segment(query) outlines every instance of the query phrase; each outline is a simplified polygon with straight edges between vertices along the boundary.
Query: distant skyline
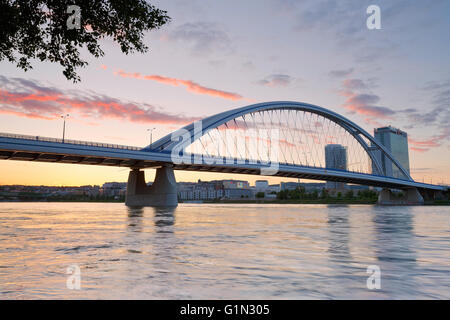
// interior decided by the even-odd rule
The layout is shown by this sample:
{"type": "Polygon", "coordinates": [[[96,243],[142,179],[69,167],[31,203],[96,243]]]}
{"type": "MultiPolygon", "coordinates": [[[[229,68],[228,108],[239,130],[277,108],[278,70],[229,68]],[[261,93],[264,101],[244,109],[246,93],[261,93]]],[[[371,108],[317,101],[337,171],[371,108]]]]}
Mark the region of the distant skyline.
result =
{"type": "MultiPolygon", "coordinates": [[[[449,58],[450,2],[445,0],[425,1],[400,0],[394,1],[323,1],[265,0],[231,1],[167,0],[149,2],[166,11],[173,20],[161,29],[146,35],[151,50],[146,54],[123,55],[118,47],[106,38],[102,43],[106,55],[100,59],[91,58],[85,50],[83,56],[90,64],[80,71],[82,82],[74,84],[65,79],[59,66],[35,61],[32,70],[26,72],[5,61],[0,62],[0,132],[56,137],[62,138],[62,114],[71,114],[67,120],[66,138],[146,147],[149,142],[148,128],[153,128],[153,141],[191,122],[216,113],[257,102],[287,100],[306,102],[328,108],[352,120],[372,134],[374,128],[391,125],[408,133],[409,155],[412,177],[418,181],[450,184],[450,62],[449,58]],[[381,9],[381,30],[368,30],[366,26],[366,7],[376,3],[381,9]]],[[[108,181],[127,181],[128,168],[7,161],[0,161],[0,184],[49,185],[98,185],[108,181]]],[[[253,185],[255,180],[267,179],[272,183],[297,179],[175,171],[177,181],[228,179],[247,180],[253,185]]],[[[155,170],[146,170],[146,181],[152,181],[155,170]]]]}

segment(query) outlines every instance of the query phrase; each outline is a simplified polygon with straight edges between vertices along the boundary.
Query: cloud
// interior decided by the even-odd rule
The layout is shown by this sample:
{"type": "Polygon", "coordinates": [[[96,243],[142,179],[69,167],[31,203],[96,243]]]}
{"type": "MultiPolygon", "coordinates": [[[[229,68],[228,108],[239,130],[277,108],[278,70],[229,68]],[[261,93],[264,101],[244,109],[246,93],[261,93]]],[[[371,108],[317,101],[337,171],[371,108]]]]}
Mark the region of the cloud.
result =
{"type": "Polygon", "coordinates": [[[408,113],[412,113],[417,112],[417,109],[413,108],[406,108],[408,109],[399,110],[399,112],[408,113]]]}
{"type": "Polygon", "coordinates": [[[263,79],[256,82],[256,83],[260,85],[271,87],[285,87],[289,85],[294,79],[294,78],[288,75],[284,74],[273,74],[263,79]]]}
{"type": "Polygon", "coordinates": [[[386,107],[374,106],[366,106],[348,105],[347,108],[360,114],[376,117],[383,118],[390,118],[391,115],[396,114],[394,113],[396,112],[391,109],[386,107]]]}
{"type": "Polygon", "coordinates": [[[430,96],[430,104],[433,108],[427,112],[420,112],[420,110],[414,109],[407,109],[403,110],[410,123],[419,126],[435,126],[443,130],[450,130],[450,80],[446,80],[438,82],[436,81],[426,83],[422,90],[430,96]]]}
{"type": "Polygon", "coordinates": [[[360,94],[352,93],[349,97],[347,101],[352,104],[354,104],[360,106],[364,106],[370,104],[376,103],[380,100],[379,96],[372,94],[364,94],[366,93],[360,94]]]}
{"type": "MultiPolygon", "coordinates": [[[[422,113],[416,110],[411,112],[404,112],[409,120],[410,120],[411,125],[415,124],[416,125],[425,126],[434,125],[438,124],[439,120],[440,119],[444,118],[445,119],[450,120],[449,113],[445,108],[441,108],[437,107],[439,108],[433,108],[431,111],[422,113]]],[[[447,123],[448,125],[448,120],[447,123]]]]}
{"type": "Polygon", "coordinates": [[[365,25],[365,17],[364,13],[367,5],[359,2],[326,0],[314,0],[312,1],[305,1],[299,2],[298,8],[292,11],[295,18],[295,23],[293,29],[298,32],[322,31],[327,34],[336,35],[332,38],[336,39],[339,44],[344,45],[354,44],[364,40],[363,34],[365,25]]]}
{"type": "Polygon", "coordinates": [[[342,81],[342,87],[341,94],[347,98],[343,107],[350,111],[363,117],[365,122],[378,127],[383,125],[377,121],[380,119],[394,119],[396,116],[398,121],[406,120],[405,129],[411,129],[421,126],[433,127],[442,133],[427,138],[417,139],[409,137],[408,141],[412,151],[424,153],[431,149],[440,147],[449,141],[450,133],[450,80],[438,82],[429,82],[422,88],[431,95],[431,103],[432,109],[426,112],[422,112],[415,108],[408,108],[396,110],[383,106],[379,106],[380,97],[374,93],[366,93],[375,86],[376,79],[373,78],[366,81],[359,79],[346,79],[342,81]]]}
{"type": "Polygon", "coordinates": [[[363,80],[359,79],[345,79],[343,83],[343,87],[350,90],[356,90],[367,89],[367,85],[365,84],[363,80]]]}
{"type": "Polygon", "coordinates": [[[434,109],[426,116],[431,123],[431,120],[435,121],[438,125],[440,127],[446,130],[450,130],[450,79],[436,84],[435,88],[430,89],[432,96],[432,104],[434,105],[434,109]]]}
{"type": "Polygon", "coordinates": [[[411,168],[410,170],[413,172],[421,172],[430,171],[434,171],[434,169],[433,168],[429,168],[425,167],[426,168],[411,168]]]}
{"type": "Polygon", "coordinates": [[[200,119],[196,117],[186,117],[182,115],[174,115],[158,109],[150,104],[125,101],[94,92],[86,92],[78,90],[65,91],[51,87],[44,86],[36,81],[17,78],[7,78],[0,75],[0,86],[5,89],[0,89],[0,114],[7,114],[24,117],[48,120],[59,118],[61,114],[68,113],[74,113],[84,118],[123,120],[138,123],[171,124],[185,124],[200,119]]]}
{"type": "Polygon", "coordinates": [[[412,151],[423,153],[428,151],[430,149],[426,148],[410,147],[409,149],[412,151]]]}
{"type": "Polygon", "coordinates": [[[255,66],[253,62],[251,61],[247,61],[243,63],[242,62],[241,69],[242,69],[246,71],[251,71],[255,69],[255,66]]]}
{"type": "Polygon", "coordinates": [[[450,86],[450,78],[449,80],[443,81],[430,81],[426,83],[422,89],[425,90],[429,90],[444,89],[448,89],[450,86]]]}
{"type": "Polygon", "coordinates": [[[424,27],[424,24],[436,23],[437,19],[445,22],[444,16],[439,14],[448,8],[448,2],[445,0],[438,0],[430,2],[421,1],[403,0],[390,1],[388,0],[379,0],[375,3],[368,1],[359,1],[343,0],[339,1],[331,0],[305,0],[301,1],[289,0],[271,0],[284,11],[289,13],[294,19],[294,30],[301,32],[318,31],[331,35],[340,44],[367,44],[373,42],[372,35],[368,36],[368,30],[366,27],[366,20],[369,15],[365,13],[367,8],[370,4],[378,4],[381,8],[381,13],[382,29],[384,24],[388,25],[391,33],[404,35],[411,30],[404,26],[412,19],[416,21],[415,27],[424,27]]]}
{"type": "Polygon", "coordinates": [[[442,133],[438,135],[435,135],[430,138],[418,140],[410,137],[408,138],[408,142],[411,146],[410,149],[414,151],[421,152],[425,152],[432,148],[440,147],[441,146],[449,140],[450,136],[450,129],[446,128],[448,129],[444,129],[442,133]]]}
{"type": "Polygon", "coordinates": [[[219,52],[227,54],[232,52],[233,50],[232,42],[227,32],[217,24],[208,22],[196,22],[194,23],[186,23],[178,26],[166,36],[168,40],[176,41],[180,41],[188,45],[194,53],[203,55],[218,51],[219,52]]]}
{"type": "Polygon", "coordinates": [[[396,112],[388,107],[378,106],[372,105],[380,100],[379,96],[372,94],[364,94],[348,93],[348,97],[344,105],[344,107],[352,112],[365,116],[387,119],[391,118],[396,112]]]}
{"type": "Polygon", "coordinates": [[[43,86],[36,82],[29,80],[21,78],[10,78],[9,82],[6,77],[0,75],[0,83],[3,89],[20,90],[26,90],[30,88],[37,92],[44,93],[48,95],[57,95],[62,93],[62,91],[55,87],[47,86],[43,86]]]}
{"type": "Polygon", "coordinates": [[[439,140],[440,142],[441,138],[434,137],[429,139],[423,140],[416,140],[409,138],[409,143],[415,146],[420,147],[436,147],[440,145],[439,140]]]}
{"type": "Polygon", "coordinates": [[[379,96],[371,93],[357,92],[361,90],[366,90],[375,85],[374,83],[375,79],[370,79],[366,82],[360,79],[344,79],[342,83],[343,90],[341,90],[341,94],[347,98],[343,105],[350,113],[357,114],[364,117],[364,121],[369,124],[376,126],[382,126],[377,120],[380,119],[391,119],[397,112],[390,108],[377,105],[380,100],[379,96]]]}
{"type": "Polygon", "coordinates": [[[226,65],[226,61],[224,60],[218,59],[216,60],[212,60],[208,61],[208,64],[216,68],[222,67],[226,65]]]}
{"type": "Polygon", "coordinates": [[[346,77],[353,73],[354,69],[355,68],[348,68],[350,69],[337,70],[333,70],[329,72],[329,76],[335,78],[339,78],[346,77]]]}
{"type": "Polygon", "coordinates": [[[240,94],[220,90],[209,88],[198,84],[190,80],[186,80],[174,78],[167,77],[158,75],[143,75],[137,72],[133,73],[128,73],[121,70],[117,70],[115,74],[125,78],[132,78],[144,80],[150,80],[158,82],[164,84],[174,86],[179,86],[181,85],[186,87],[187,91],[203,95],[207,95],[235,101],[243,99],[243,96],[239,95],[240,94]]]}

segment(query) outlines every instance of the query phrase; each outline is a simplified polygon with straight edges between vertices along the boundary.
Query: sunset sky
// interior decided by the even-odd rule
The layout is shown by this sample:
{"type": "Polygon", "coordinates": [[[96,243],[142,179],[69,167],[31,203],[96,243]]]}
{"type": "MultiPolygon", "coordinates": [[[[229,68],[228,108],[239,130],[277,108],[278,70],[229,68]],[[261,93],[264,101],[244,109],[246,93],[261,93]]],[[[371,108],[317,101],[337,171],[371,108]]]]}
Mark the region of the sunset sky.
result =
{"type": "MultiPolygon", "coordinates": [[[[75,84],[65,79],[59,65],[35,61],[33,70],[26,72],[7,62],[0,62],[0,132],[56,137],[62,137],[62,114],[70,113],[66,130],[66,138],[139,146],[149,145],[148,128],[154,128],[153,141],[194,120],[230,109],[258,102],[285,100],[307,102],[327,108],[346,116],[373,134],[373,127],[391,125],[408,132],[410,164],[413,178],[419,181],[450,184],[450,18],[450,0],[421,1],[413,0],[330,1],[260,0],[234,1],[167,0],[150,2],[167,11],[172,21],[161,29],[147,34],[145,39],[151,50],[145,54],[123,55],[116,44],[106,38],[102,43],[105,56],[97,60],[83,50],[83,57],[90,65],[78,71],[82,81],[75,84]],[[381,30],[368,30],[366,26],[366,7],[376,3],[381,9],[381,30]]],[[[37,163],[0,160],[0,184],[59,185],[101,184],[108,181],[127,181],[128,168],[37,163]]],[[[177,181],[190,181],[229,178],[253,180],[264,178],[259,176],[227,175],[176,171],[177,181]]],[[[155,172],[147,170],[147,180],[151,180],[155,172]]],[[[272,182],[287,180],[271,178],[272,182]]]]}

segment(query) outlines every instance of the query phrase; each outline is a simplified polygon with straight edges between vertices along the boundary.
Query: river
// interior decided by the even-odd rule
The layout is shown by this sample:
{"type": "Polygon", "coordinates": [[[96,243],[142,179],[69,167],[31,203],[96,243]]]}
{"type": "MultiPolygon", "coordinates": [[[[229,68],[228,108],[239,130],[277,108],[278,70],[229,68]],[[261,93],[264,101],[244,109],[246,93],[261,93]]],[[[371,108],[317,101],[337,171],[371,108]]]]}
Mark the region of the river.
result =
{"type": "Polygon", "coordinates": [[[403,206],[389,207],[364,205],[218,204],[180,204],[176,209],[128,208],[122,203],[0,203],[0,299],[420,299],[450,299],[450,206],[403,206]],[[368,273],[368,266],[379,268],[379,273],[368,273]],[[378,287],[369,289],[368,281],[373,284],[378,283],[378,287]]]}

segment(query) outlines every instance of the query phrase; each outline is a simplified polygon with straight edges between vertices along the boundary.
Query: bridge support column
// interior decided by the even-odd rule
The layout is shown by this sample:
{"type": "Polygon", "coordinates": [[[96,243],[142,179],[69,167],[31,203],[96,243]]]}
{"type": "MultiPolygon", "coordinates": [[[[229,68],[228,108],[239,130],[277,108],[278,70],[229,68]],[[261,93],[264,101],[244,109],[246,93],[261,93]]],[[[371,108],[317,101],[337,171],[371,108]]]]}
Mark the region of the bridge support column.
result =
{"type": "Polygon", "coordinates": [[[420,205],[424,204],[424,200],[422,196],[416,188],[411,188],[403,190],[405,196],[399,197],[395,197],[392,193],[390,189],[385,189],[384,187],[381,191],[378,197],[378,204],[383,205],[420,205]]]}
{"type": "Polygon", "coordinates": [[[167,207],[173,207],[178,205],[177,196],[176,180],[174,175],[173,168],[164,166],[157,169],[154,182],[151,186],[146,186],[144,171],[140,171],[139,169],[133,169],[130,171],[127,185],[127,191],[125,204],[128,206],[135,206],[140,207],[144,206],[167,207]]]}

